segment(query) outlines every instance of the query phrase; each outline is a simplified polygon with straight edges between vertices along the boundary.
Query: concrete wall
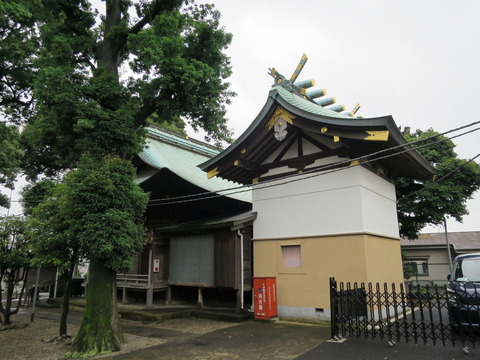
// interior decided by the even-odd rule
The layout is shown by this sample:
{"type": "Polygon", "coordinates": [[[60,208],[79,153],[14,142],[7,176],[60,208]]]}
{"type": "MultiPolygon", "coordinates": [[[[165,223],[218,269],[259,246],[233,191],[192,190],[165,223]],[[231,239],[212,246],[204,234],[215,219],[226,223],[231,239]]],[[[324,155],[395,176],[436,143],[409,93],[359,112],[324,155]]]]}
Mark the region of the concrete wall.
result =
{"type": "Polygon", "coordinates": [[[254,240],[254,267],[256,276],[272,276],[277,278],[277,287],[279,310],[279,316],[284,317],[303,318],[317,320],[330,320],[329,277],[335,277],[337,281],[360,282],[394,282],[398,284],[403,281],[399,239],[381,237],[365,234],[351,234],[300,238],[260,240],[254,240]],[[283,268],[282,248],[286,245],[301,245],[301,266],[297,268],[283,268]]]}
{"type": "MultiPolygon", "coordinates": [[[[391,237],[398,237],[398,223],[396,213],[395,190],[394,185],[364,168],[358,166],[341,170],[333,173],[312,177],[308,174],[302,175],[304,180],[297,181],[267,188],[258,187],[253,190],[253,210],[258,212],[258,216],[254,228],[254,235],[256,239],[289,237],[295,237],[365,232],[384,235],[391,237]]],[[[284,182],[280,179],[277,183],[284,182]]]]}

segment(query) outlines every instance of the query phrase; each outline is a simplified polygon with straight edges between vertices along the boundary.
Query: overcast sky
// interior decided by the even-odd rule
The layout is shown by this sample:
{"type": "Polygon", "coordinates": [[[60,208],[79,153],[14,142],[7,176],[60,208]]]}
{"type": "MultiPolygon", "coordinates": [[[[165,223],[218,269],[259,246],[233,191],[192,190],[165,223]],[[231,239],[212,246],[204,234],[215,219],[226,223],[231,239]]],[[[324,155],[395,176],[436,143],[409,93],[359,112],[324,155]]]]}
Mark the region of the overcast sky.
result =
{"type": "MultiPolygon", "coordinates": [[[[326,88],[328,96],[333,96],[350,111],[358,102],[361,106],[357,115],[368,117],[391,115],[399,126],[425,130],[429,128],[442,132],[480,120],[477,107],[479,103],[480,65],[480,1],[410,0],[397,1],[393,0],[305,0],[300,2],[288,0],[211,0],[222,14],[221,24],[233,35],[233,41],[228,51],[233,67],[232,88],[237,94],[228,110],[229,123],[238,138],[264,105],[273,80],[268,74],[268,68],[274,67],[287,78],[291,76],[304,52],[309,59],[298,80],[315,79],[317,88],[326,88]]],[[[448,220],[448,231],[480,231],[477,220],[480,216],[480,194],[467,203],[471,213],[462,224],[448,220]]],[[[454,140],[460,158],[470,159],[479,153],[480,131],[454,140]]],[[[429,228],[424,231],[443,231],[443,228],[429,228]]]]}

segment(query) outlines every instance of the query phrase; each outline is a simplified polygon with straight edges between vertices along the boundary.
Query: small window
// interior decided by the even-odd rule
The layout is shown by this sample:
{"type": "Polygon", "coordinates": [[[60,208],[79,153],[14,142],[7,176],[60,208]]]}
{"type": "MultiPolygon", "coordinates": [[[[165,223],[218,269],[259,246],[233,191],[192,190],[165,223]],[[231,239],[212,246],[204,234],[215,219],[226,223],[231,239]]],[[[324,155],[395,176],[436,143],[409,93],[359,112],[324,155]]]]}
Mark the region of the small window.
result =
{"type": "Polygon", "coordinates": [[[418,260],[412,261],[410,260],[405,262],[405,267],[410,269],[412,275],[428,275],[429,273],[428,263],[427,260],[418,260]]]}
{"type": "Polygon", "coordinates": [[[288,246],[282,246],[282,251],[283,267],[286,268],[300,268],[301,266],[301,246],[299,245],[290,245],[288,246]]]}

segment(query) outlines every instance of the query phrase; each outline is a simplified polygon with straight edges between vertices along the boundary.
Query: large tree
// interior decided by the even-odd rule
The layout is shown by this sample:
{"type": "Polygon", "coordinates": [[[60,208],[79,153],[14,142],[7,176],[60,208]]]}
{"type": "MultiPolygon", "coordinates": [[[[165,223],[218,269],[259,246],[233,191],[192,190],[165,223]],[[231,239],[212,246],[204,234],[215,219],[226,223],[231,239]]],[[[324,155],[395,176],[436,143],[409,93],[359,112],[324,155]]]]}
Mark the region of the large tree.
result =
{"type": "Polygon", "coordinates": [[[116,156],[107,155],[100,160],[85,154],[76,171],[69,174],[65,180],[67,200],[71,205],[72,234],[80,244],[80,253],[89,254],[90,266],[88,280],[87,302],[83,322],[75,339],[72,350],[67,354],[71,357],[84,357],[94,355],[98,352],[104,352],[119,349],[122,342],[122,337],[117,325],[116,296],[116,272],[126,272],[132,268],[132,256],[140,251],[147,240],[142,223],[142,219],[148,197],[135,182],[135,169],[131,163],[123,160],[116,156]]]}
{"type": "Polygon", "coordinates": [[[87,0],[41,0],[41,5],[32,9],[36,23],[32,26],[38,36],[38,44],[32,51],[32,97],[34,106],[22,136],[25,152],[24,169],[29,177],[35,178],[39,175],[58,176],[76,168],[65,180],[65,193],[70,197],[72,230],[90,260],[89,288],[84,320],[68,356],[73,357],[89,356],[118,349],[121,343],[121,335],[116,324],[115,272],[128,270],[133,254],[140,250],[146,238],[140,222],[148,199],[134,183],[135,172],[129,160],[141,149],[144,136],[142,129],[150,117],[165,121],[183,119],[195,129],[204,128],[207,137],[218,142],[231,138],[225,120],[225,106],[233,95],[226,80],[231,72],[228,58],[223,52],[232,39],[219,24],[220,14],[210,5],[198,5],[189,0],[154,0],[150,1],[106,0],[103,14],[96,14],[87,0]]]}
{"type": "Polygon", "coordinates": [[[400,225],[400,232],[403,237],[415,239],[423,228],[428,225],[439,225],[443,224],[445,217],[449,216],[460,222],[468,212],[466,203],[480,187],[480,165],[475,162],[459,158],[454,150],[455,144],[450,140],[431,129],[425,131],[417,130],[413,133],[404,134],[408,141],[415,142],[414,146],[420,154],[436,168],[438,172],[435,178],[429,181],[420,181],[403,178],[397,179],[396,185],[398,204],[398,214],[400,225]]]}

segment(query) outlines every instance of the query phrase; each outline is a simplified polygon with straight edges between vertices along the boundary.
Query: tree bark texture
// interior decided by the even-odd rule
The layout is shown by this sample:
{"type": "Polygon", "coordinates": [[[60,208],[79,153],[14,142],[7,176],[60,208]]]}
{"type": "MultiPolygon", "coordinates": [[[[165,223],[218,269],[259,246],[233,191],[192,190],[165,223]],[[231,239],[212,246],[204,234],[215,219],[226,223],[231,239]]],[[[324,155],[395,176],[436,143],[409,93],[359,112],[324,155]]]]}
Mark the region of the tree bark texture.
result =
{"type": "Polygon", "coordinates": [[[119,350],[123,340],[121,333],[118,326],[117,315],[116,280],[116,273],[112,270],[105,268],[101,260],[93,258],[90,262],[90,266],[88,278],[88,286],[86,306],[82,323],[78,333],[74,340],[71,350],[65,356],[65,358],[89,358],[97,354],[106,353],[119,350]]]}

